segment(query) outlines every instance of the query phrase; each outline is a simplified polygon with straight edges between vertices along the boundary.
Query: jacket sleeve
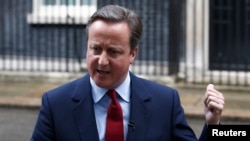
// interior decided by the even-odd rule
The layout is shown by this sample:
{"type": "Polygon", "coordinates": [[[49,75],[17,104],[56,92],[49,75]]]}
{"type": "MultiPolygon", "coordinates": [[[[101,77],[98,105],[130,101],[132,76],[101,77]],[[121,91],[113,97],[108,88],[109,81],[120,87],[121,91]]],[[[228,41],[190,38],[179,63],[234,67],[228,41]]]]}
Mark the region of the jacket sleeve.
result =
{"type": "Polygon", "coordinates": [[[50,141],[55,140],[55,137],[53,128],[53,118],[51,114],[51,111],[48,99],[47,93],[45,93],[42,97],[42,101],[41,106],[36,123],[32,136],[30,141],[50,141]]]}
{"type": "Polygon", "coordinates": [[[204,126],[200,136],[199,141],[207,141],[207,136],[208,128],[207,124],[204,124],[204,126]]]}
{"type": "Polygon", "coordinates": [[[179,141],[187,140],[188,141],[196,141],[198,140],[193,130],[188,123],[186,119],[183,107],[181,105],[180,98],[178,93],[175,89],[173,99],[173,105],[174,105],[172,110],[173,116],[172,114],[173,124],[172,123],[173,128],[171,129],[175,130],[173,132],[173,136],[174,140],[179,141]]]}

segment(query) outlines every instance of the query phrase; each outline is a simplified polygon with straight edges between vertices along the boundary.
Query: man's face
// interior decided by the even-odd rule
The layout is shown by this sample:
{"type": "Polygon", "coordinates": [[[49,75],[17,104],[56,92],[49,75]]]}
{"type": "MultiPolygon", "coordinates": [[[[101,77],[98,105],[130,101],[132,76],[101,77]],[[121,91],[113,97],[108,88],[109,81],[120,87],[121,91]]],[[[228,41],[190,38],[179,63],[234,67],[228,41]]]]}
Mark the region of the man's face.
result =
{"type": "Polygon", "coordinates": [[[126,22],[114,23],[107,22],[100,20],[96,20],[89,28],[89,32],[87,44],[87,52],[86,59],[89,73],[92,78],[99,87],[110,89],[114,88],[121,84],[124,79],[125,79],[129,69],[130,65],[134,60],[137,52],[137,48],[131,52],[129,39],[130,37],[130,31],[128,26],[126,22]]]}

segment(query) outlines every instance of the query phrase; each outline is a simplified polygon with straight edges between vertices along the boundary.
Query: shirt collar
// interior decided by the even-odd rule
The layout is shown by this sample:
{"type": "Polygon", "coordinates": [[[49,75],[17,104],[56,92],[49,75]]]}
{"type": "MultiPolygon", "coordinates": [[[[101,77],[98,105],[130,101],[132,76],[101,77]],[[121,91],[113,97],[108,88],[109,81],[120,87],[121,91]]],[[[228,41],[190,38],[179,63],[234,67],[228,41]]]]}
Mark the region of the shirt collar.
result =
{"type": "MultiPolygon", "coordinates": [[[[119,94],[122,99],[128,103],[130,102],[130,77],[129,73],[128,73],[125,79],[119,86],[115,88],[116,92],[119,94]]],[[[99,102],[106,93],[107,93],[108,89],[97,86],[92,78],[90,76],[90,82],[92,89],[92,95],[94,102],[95,103],[99,102]]]]}

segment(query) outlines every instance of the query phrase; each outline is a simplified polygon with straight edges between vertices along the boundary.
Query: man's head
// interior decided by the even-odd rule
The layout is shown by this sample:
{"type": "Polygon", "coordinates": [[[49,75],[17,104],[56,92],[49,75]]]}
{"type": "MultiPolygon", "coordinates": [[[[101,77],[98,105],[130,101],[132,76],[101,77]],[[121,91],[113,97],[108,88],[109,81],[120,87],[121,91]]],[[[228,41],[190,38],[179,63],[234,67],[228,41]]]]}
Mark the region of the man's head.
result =
{"type": "Polygon", "coordinates": [[[138,43],[141,37],[142,27],[140,19],[133,11],[117,5],[108,5],[95,12],[88,22],[87,27],[87,53],[86,57],[88,69],[88,71],[92,78],[98,86],[110,89],[114,88],[121,84],[125,79],[129,69],[131,63],[133,63],[137,53],[138,47],[137,49],[138,43]]]}
{"type": "Polygon", "coordinates": [[[137,48],[138,43],[141,38],[142,30],[142,25],[140,17],[133,11],[124,7],[122,7],[118,5],[108,5],[103,7],[94,13],[90,18],[87,24],[86,30],[87,34],[87,38],[88,38],[89,30],[89,28],[92,24],[94,22],[97,20],[101,20],[113,23],[124,22],[125,22],[128,24],[130,31],[130,36],[129,41],[130,39],[130,46],[132,51],[136,46],[137,48]]]}

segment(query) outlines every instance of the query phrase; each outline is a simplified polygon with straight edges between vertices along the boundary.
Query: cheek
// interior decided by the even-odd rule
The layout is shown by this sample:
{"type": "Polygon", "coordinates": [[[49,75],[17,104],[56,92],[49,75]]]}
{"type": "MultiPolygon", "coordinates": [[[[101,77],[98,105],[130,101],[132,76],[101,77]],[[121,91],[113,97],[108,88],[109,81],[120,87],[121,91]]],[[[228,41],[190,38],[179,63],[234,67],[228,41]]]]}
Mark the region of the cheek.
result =
{"type": "Polygon", "coordinates": [[[125,71],[127,71],[130,65],[130,60],[126,59],[128,60],[122,60],[114,62],[113,61],[113,66],[115,66],[115,68],[118,72],[123,73],[125,71]]]}
{"type": "Polygon", "coordinates": [[[86,63],[87,61],[88,66],[93,65],[93,62],[94,64],[97,60],[97,57],[92,56],[94,55],[89,55],[89,53],[86,58],[86,63]]]}

